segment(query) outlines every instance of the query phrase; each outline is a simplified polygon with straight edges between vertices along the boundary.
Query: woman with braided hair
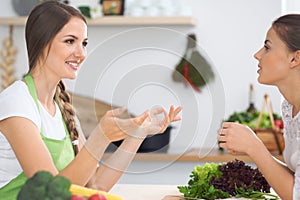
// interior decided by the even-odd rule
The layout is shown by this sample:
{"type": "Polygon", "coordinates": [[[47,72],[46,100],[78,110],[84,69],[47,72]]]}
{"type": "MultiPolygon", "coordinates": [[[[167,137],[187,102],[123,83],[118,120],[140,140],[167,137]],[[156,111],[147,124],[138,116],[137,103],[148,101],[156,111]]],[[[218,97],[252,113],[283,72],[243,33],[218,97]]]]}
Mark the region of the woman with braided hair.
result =
{"type": "Polygon", "coordinates": [[[69,96],[61,79],[75,79],[79,68],[86,57],[87,35],[87,26],[86,21],[79,11],[72,7],[57,1],[45,1],[34,8],[28,18],[25,31],[29,65],[29,71],[23,80],[19,80],[1,92],[0,97],[1,108],[0,113],[0,193],[1,199],[15,199],[21,187],[29,177],[42,170],[50,172],[54,175],[61,175],[67,177],[72,183],[97,189],[108,191],[116,183],[131,161],[142,142],[149,134],[156,134],[164,132],[170,122],[180,120],[179,114],[181,107],[175,108],[171,106],[168,114],[163,108],[150,109],[136,118],[122,119],[118,117],[124,112],[125,108],[119,108],[106,113],[86,140],[81,130],[69,96]],[[98,165],[109,142],[116,141],[124,139],[122,144],[105,163],[98,165]],[[165,117],[157,117],[161,113],[165,117]]]}

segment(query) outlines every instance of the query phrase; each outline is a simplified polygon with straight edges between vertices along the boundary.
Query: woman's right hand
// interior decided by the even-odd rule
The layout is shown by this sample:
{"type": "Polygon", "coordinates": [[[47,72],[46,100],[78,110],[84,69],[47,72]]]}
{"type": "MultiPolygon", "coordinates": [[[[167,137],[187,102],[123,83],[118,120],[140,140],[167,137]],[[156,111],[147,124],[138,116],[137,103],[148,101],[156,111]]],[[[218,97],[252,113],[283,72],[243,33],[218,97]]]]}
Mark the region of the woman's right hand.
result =
{"type": "Polygon", "coordinates": [[[220,147],[228,149],[229,152],[234,154],[238,153],[242,153],[251,154],[254,149],[258,146],[256,145],[264,145],[261,141],[253,131],[253,130],[249,128],[249,127],[242,124],[231,122],[224,122],[222,125],[221,129],[219,131],[219,135],[218,140],[220,143],[220,147]]]}
{"type": "Polygon", "coordinates": [[[139,129],[141,125],[149,115],[149,112],[147,111],[140,115],[139,117],[123,119],[119,117],[127,110],[123,106],[122,108],[112,109],[114,110],[107,111],[100,121],[99,125],[100,129],[106,137],[110,142],[121,140],[125,138],[135,132],[139,129]]]}
{"type": "Polygon", "coordinates": [[[181,107],[178,107],[176,110],[172,105],[168,114],[165,109],[161,107],[151,109],[146,111],[142,114],[137,117],[125,119],[121,119],[120,116],[125,112],[126,108],[118,108],[107,112],[100,121],[99,126],[103,133],[109,141],[117,141],[125,138],[129,136],[140,138],[144,138],[148,135],[154,134],[161,133],[166,129],[170,122],[177,121],[181,119],[177,114],[181,111],[181,107]],[[161,113],[164,115],[160,117],[161,113]]]}

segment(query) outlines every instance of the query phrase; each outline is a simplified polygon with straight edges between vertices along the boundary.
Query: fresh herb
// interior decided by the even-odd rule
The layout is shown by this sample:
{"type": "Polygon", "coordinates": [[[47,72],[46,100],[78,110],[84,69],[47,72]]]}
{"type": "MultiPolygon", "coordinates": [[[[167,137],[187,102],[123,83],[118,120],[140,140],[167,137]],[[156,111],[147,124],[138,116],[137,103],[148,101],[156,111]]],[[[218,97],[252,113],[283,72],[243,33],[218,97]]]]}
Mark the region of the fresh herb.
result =
{"type": "Polygon", "coordinates": [[[79,6],[78,8],[81,13],[86,17],[89,19],[93,18],[91,16],[91,8],[88,6],[79,6]]]}
{"type": "Polygon", "coordinates": [[[236,188],[236,193],[235,197],[237,198],[241,198],[258,199],[263,199],[274,200],[278,200],[279,198],[278,196],[270,193],[268,193],[256,191],[252,189],[246,190],[243,188],[236,188]]]}
{"type": "Polygon", "coordinates": [[[222,198],[226,198],[231,196],[227,193],[215,188],[214,187],[213,185],[209,184],[210,180],[214,177],[219,177],[223,174],[218,170],[219,164],[213,163],[207,163],[203,166],[196,166],[192,172],[190,176],[190,181],[189,179],[188,186],[178,186],[179,191],[184,194],[184,197],[201,198],[209,199],[222,198]]]}
{"type": "Polygon", "coordinates": [[[199,198],[206,199],[210,200],[218,198],[241,197],[245,197],[253,199],[279,199],[276,195],[270,194],[270,186],[262,175],[258,170],[246,165],[243,161],[237,160],[221,164],[211,163],[207,163],[202,166],[196,166],[190,175],[190,179],[187,186],[178,186],[179,191],[187,198],[199,198]]]}

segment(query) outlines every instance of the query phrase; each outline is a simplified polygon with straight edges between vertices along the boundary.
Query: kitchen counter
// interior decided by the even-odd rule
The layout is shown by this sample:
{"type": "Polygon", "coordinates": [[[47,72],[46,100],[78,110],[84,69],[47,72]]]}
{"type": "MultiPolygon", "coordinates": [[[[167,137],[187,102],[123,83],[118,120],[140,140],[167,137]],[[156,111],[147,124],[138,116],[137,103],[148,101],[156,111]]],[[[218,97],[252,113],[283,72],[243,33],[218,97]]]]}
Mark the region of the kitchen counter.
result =
{"type": "MultiPolygon", "coordinates": [[[[125,200],[180,200],[182,196],[182,195],[178,190],[176,185],[152,185],[144,184],[146,185],[126,184],[117,184],[112,188],[111,193],[114,194],[121,196],[125,200]]],[[[275,194],[275,192],[271,191],[272,194],[275,194]]],[[[242,200],[242,198],[239,198],[239,200],[242,200]]]]}
{"type": "Polygon", "coordinates": [[[120,196],[125,200],[172,200],[170,199],[179,200],[181,195],[181,194],[178,190],[176,185],[151,185],[145,184],[141,185],[133,184],[116,184],[112,189],[110,193],[115,194],[120,196]]]}
{"type": "MultiPolygon", "coordinates": [[[[167,162],[171,161],[182,162],[226,162],[231,161],[235,159],[237,159],[241,160],[245,162],[253,162],[249,156],[245,155],[232,155],[228,153],[225,151],[220,151],[220,150],[216,148],[210,149],[200,149],[195,148],[182,152],[174,151],[171,150],[165,153],[151,153],[153,152],[147,153],[137,153],[134,159],[136,161],[160,161],[167,162]]],[[[283,159],[282,155],[277,154],[279,153],[273,152],[275,153],[272,153],[276,158],[282,161],[283,161],[283,159]]],[[[104,158],[110,157],[111,153],[105,153],[104,158]]]]}
{"type": "MultiPolygon", "coordinates": [[[[222,152],[217,149],[207,150],[209,149],[192,149],[184,151],[177,149],[170,149],[165,153],[137,153],[133,161],[129,166],[126,171],[121,178],[118,183],[121,184],[134,184],[138,185],[142,184],[159,185],[183,185],[187,184],[190,174],[195,166],[199,165],[203,165],[207,162],[225,162],[232,161],[236,159],[242,160],[249,165],[255,167],[255,165],[249,157],[245,155],[231,155],[226,152],[222,152]]],[[[282,161],[282,156],[275,153],[273,155],[282,161]]],[[[104,160],[112,154],[110,153],[105,153],[104,160]]]]}

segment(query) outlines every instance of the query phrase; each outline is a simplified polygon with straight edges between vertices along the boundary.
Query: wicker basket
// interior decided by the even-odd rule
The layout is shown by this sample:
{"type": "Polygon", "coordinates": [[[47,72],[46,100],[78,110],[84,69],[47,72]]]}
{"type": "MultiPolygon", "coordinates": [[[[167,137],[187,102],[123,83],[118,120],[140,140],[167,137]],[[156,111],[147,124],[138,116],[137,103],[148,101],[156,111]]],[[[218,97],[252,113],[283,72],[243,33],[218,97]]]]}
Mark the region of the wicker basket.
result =
{"type": "Polygon", "coordinates": [[[280,129],[276,127],[274,122],[273,113],[271,102],[269,96],[266,94],[264,98],[263,106],[257,121],[256,128],[252,128],[257,135],[262,141],[265,145],[269,151],[276,152],[280,154],[282,154],[283,149],[284,151],[284,146],[283,129],[280,129]],[[269,129],[263,128],[259,128],[260,120],[261,122],[263,111],[264,113],[265,106],[267,106],[272,128],[267,128],[269,129]]]}
{"type": "Polygon", "coordinates": [[[273,152],[277,152],[281,155],[284,148],[283,130],[279,129],[269,129],[255,128],[254,131],[257,135],[262,141],[265,145],[269,151],[273,152]]]}

